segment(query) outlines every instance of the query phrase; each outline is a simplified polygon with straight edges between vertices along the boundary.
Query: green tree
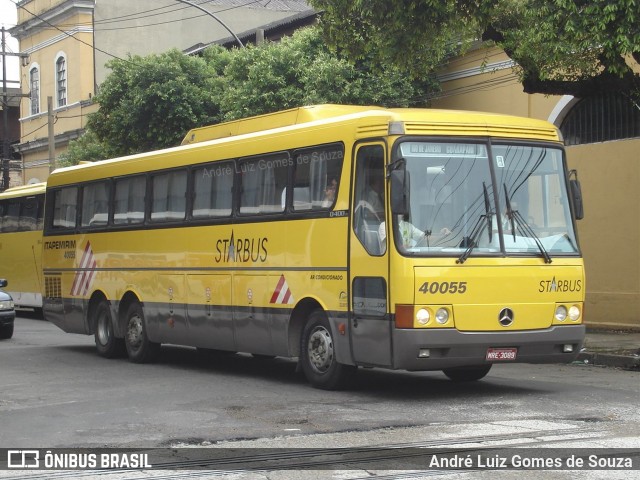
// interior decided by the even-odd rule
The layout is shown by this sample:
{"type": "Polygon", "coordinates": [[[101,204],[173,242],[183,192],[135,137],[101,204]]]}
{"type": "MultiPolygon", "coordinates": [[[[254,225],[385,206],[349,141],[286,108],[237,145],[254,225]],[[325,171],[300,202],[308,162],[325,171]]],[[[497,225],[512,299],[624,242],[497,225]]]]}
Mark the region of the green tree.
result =
{"type": "Polygon", "coordinates": [[[464,52],[473,42],[482,39],[501,47],[516,64],[517,70],[526,93],[589,95],[593,93],[612,90],[631,92],[640,90],[640,11],[637,0],[406,0],[399,3],[382,0],[309,0],[313,6],[323,11],[323,29],[329,44],[353,60],[370,56],[379,65],[393,65],[415,77],[427,75],[444,64],[450,55],[464,52]]]}
{"type": "Polygon", "coordinates": [[[93,131],[89,129],[81,136],[77,139],[71,142],[66,152],[62,153],[56,162],[56,167],[63,167],[75,165],[83,161],[95,161],[107,159],[116,156],[115,152],[110,149],[110,144],[101,142],[93,131]]]}
{"type": "Polygon", "coordinates": [[[332,53],[326,46],[317,28],[302,29],[278,43],[269,42],[234,51],[222,77],[224,84],[220,101],[224,119],[229,120],[305,105],[328,103],[391,106],[395,107],[425,105],[427,92],[434,87],[430,78],[413,81],[400,73],[398,69],[392,66],[372,72],[370,62],[364,59],[354,64],[332,53]]]}
{"type": "Polygon", "coordinates": [[[218,79],[218,74],[213,67],[221,65],[207,62],[203,58],[187,56],[177,50],[161,54],[155,54],[144,57],[134,56],[124,60],[113,60],[108,64],[112,71],[101,86],[95,100],[100,106],[99,110],[90,116],[87,126],[101,142],[109,145],[111,151],[118,155],[124,155],[177,145],[187,131],[195,126],[219,121],[220,113],[218,101],[220,83],[218,79]]]}

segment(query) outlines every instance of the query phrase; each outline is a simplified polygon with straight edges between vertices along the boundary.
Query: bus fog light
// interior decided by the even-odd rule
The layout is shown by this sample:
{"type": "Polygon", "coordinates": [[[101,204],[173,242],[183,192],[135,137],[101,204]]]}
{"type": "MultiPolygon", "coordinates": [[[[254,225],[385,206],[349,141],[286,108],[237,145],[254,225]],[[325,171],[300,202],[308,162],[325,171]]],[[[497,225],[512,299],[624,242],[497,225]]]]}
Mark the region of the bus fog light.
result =
{"type": "Polygon", "coordinates": [[[569,308],[568,315],[571,321],[578,321],[581,315],[580,309],[578,306],[574,305],[569,308]]]}
{"type": "Polygon", "coordinates": [[[428,349],[420,349],[419,351],[418,358],[429,358],[430,356],[430,350],[428,349]]]}
{"type": "Polygon", "coordinates": [[[566,320],[567,314],[567,308],[563,305],[561,305],[556,308],[555,314],[555,318],[559,321],[562,322],[566,320]]]}
{"type": "Polygon", "coordinates": [[[563,352],[566,353],[573,353],[573,345],[571,344],[566,344],[564,345],[563,346],[563,352]]]}
{"type": "Polygon", "coordinates": [[[449,319],[449,311],[445,308],[439,308],[436,313],[435,316],[436,322],[442,325],[447,323],[449,319]]]}
{"type": "Polygon", "coordinates": [[[416,318],[417,322],[421,325],[425,325],[429,323],[430,319],[430,314],[428,310],[423,308],[416,312],[416,318]]]}

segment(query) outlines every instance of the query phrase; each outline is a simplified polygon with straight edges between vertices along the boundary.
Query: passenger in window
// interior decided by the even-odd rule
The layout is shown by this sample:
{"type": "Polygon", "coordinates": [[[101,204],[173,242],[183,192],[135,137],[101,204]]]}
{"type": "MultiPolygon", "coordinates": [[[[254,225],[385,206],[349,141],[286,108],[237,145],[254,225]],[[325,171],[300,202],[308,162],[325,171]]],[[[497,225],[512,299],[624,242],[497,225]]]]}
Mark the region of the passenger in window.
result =
{"type": "Polygon", "coordinates": [[[325,208],[332,206],[335,200],[337,188],[337,182],[335,178],[332,178],[328,183],[325,189],[325,196],[322,202],[322,207],[325,208]]]}

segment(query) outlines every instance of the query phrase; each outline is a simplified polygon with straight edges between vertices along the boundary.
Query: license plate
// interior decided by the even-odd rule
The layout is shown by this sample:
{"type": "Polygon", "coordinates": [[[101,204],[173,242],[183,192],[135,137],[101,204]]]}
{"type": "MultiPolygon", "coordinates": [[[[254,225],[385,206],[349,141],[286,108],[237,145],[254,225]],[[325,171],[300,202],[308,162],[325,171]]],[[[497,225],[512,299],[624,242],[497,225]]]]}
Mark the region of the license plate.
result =
{"type": "Polygon", "coordinates": [[[486,360],[491,361],[510,361],[516,359],[517,352],[517,348],[488,348],[486,355],[486,360]]]}

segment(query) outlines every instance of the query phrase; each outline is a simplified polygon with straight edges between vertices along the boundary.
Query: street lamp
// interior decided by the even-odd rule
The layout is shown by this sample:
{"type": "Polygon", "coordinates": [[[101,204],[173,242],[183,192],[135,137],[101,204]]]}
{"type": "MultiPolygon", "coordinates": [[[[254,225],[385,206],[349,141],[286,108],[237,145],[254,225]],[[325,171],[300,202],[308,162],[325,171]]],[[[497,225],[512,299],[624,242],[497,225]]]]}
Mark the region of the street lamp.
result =
{"type": "Polygon", "coordinates": [[[195,4],[188,0],[175,0],[177,1],[191,6],[201,11],[214,19],[224,27],[234,38],[241,48],[244,48],[244,45],[234,32],[220,19],[216,15],[209,11],[196,4],[195,4]]]}

